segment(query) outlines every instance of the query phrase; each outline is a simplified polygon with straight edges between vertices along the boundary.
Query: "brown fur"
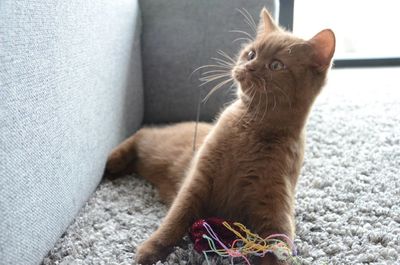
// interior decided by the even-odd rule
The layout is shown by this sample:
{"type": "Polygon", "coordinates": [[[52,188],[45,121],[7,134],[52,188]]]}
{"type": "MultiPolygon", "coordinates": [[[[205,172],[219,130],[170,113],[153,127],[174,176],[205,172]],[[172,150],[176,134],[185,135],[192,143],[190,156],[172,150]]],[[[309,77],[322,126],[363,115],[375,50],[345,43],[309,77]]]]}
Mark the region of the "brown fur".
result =
{"type": "MultiPolygon", "coordinates": [[[[334,52],[335,42],[332,31],[324,30],[308,41],[297,38],[279,28],[265,9],[261,13],[261,21],[257,38],[242,50],[232,70],[232,75],[238,83],[238,99],[223,111],[215,125],[200,123],[198,128],[197,151],[194,155],[192,147],[195,123],[182,123],[161,128],[143,128],[115,149],[110,156],[107,165],[107,170],[110,175],[119,175],[133,171],[146,178],[158,188],[161,198],[171,206],[163,222],[150,238],[143,243],[137,251],[137,262],[141,264],[151,264],[165,257],[187,231],[192,222],[201,217],[217,216],[230,220],[241,222],[263,237],[273,233],[285,233],[292,239],[295,233],[294,208],[294,193],[303,160],[304,148],[304,127],[312,104],[322,88],[334,52]],[[269,66],[275,59],[285,64],[283,69],[273,71],[269,66]],[[250,50],[254,50],[257,54],[253,60],[247,59],[250,50]]],[[[261,260],[262,264],[275,264],[276,260],[269,256],[261,260]]]]}

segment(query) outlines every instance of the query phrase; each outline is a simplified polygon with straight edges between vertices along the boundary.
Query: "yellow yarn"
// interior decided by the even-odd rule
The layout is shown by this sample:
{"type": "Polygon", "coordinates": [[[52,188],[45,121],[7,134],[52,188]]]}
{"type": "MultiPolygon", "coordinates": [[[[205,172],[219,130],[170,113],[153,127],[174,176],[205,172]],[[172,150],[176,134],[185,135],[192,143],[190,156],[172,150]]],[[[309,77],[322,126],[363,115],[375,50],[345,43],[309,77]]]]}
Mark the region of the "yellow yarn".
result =
{"type": "Polygon", "coordinates": [[[223,225],[232,232],[240,239],[243,244],[240,248],[232,246],[234,250],[240,250],[243,255],[259,253],[264,253],[270,251],[274,252],[278,247],[283,249],[286,253],[291,253],[291,250],[288,245],[284,242],[280,240],[274,239],[263,239],[258,235],[253,233],[242,224],[237,222],[234,223],[235,226],[239,227],[241,231],[242,231],[246,234],[245,238],[241,233],[236,230],[225,221],[223,225]]]}
{"type": "Polygon", "coordinates": [[[224,221],[222,224],[229,230],[236,235],[238,239],[234,240],[231,244],[231,246],[227,246],[223,243],[221,241],[209,225],[205,222],[204,226],[210,235],[202,235],[208,242],[210,250],[204,251],[203,250],[207,263],[210,264],[206,253],[212,252],[222,257],[239,258],[243,258],[248,265],[250,265],[250,261],[247,257],[249,254],[262,257],[268,253],[272,253],[276,256],[278,260],[285,261],[290,261],[294,264],[299,264],[298,259],[297,261],[295,246],[287,236],[283,234],[274,234],[269,236],[265,239],[247,229],[243,224],[235,222],[234,225],[240,229],[239,231],[232,227],[228,222],[224,221]],[[220,246],[221,248],[217,248],[216,241],[220,246]],[[283,237],[285,240],[278,239],[283,237]]]}

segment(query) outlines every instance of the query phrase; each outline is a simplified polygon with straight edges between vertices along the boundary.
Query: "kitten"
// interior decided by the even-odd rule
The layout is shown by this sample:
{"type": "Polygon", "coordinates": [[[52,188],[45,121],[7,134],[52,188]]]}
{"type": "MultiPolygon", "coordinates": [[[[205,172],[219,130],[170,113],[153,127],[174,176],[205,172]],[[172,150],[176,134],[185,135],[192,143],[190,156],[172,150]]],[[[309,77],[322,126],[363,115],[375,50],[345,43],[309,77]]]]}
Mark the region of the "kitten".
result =
{"type": "MultiPolygon", "coordinates": [[[[293,239],[295,231],[294,208],[295,188],[303,160],[304,146],[304,128],[311,107],[325,82],[335,48],[335,37],[332,31],[328,29],[322,31],[307,41],[296,37],[280,28],[273,20],[265,8],[263,9],[257,35],[254,41],[245,46],[240,53],[231,73],[238,86],[238,99],[223,111],[214,125],[200,123],[198,127],[197,152],[193,154],[193,145],[194,123],[185,123],[159,128],[143,128],[116,148],[111,154],[107,163],[107,171],[111,176],[134,172],[146,178],[158,188],[161,197],[170,207],[167,215],[158,229],[137,250],[136,259],[139,264],[151,264],[166,257],[196,219],[214,216],[242,223],[264,238],[273,233],[283,233],[293,239]]],[[[276,258],[268,255],[260,260],[260,264],[277,264],[276,258]]]]}

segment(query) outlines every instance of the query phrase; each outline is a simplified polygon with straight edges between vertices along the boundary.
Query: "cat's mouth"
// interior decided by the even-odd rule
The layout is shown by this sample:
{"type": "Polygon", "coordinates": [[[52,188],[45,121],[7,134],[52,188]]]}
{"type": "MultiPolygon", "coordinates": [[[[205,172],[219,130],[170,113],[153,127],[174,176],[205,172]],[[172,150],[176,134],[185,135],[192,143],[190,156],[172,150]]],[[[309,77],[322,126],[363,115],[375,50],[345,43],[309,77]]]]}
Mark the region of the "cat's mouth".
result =
{"type": "Polygon", "coordinates": [[[236,68],[234,68],[232,72],[232,75],[235,80],[241,84],[242,89],[246,88],[247,87],[254,86],[255,78],[254,74],[246,69],[238,67],[236,68]]]}
{"type": "Polygon", "coordinates": [[[240,83],[241,87],[242,90],[255,89],[262,91],[267,92],[267,84],[259,78],[254,70],[252,71],[247,70],[249,69],[239,67],[235,67],[232,71],[232,76],[236,81],[240,83]],[[264,84],[264,86],[261,85],[264,84]]]}
{"type": "Polygon", "coordinates": [[[233,77],[236,81],[241,82],[243,82],[249,79],[250,77],[250,73],[246,70],[238,67],[233,69],[233,77]]]}

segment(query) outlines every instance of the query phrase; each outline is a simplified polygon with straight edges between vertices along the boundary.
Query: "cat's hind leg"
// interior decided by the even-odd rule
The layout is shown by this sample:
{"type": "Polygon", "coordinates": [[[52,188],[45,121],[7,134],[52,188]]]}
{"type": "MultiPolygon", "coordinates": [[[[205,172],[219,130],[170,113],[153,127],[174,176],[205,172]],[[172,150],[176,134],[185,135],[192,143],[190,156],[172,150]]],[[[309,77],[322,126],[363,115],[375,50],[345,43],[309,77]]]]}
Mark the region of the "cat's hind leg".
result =
{"type": "Polygon", "coordinates": [[[176,165],[173,162],[171,151],[165,151],[171,149],[168,143],[166,144],[161,130],[143,128],[114,148],[108,158],[104,176],[109,179],[115,179],[122,176],[135,173],[144,178],[154,185],[158,190],[161,200],[169,206],[176,196],[180,185],[183,179],[184,169],[189,162],[191,157],[186,156],[188,160],[176,165]]]}
{"type": "MultiPolygon", "coordinates": [[[[184,179],[186,171],[189,167],[190,162],[193,156],[193,143],[194,123],[181,123],[175,125],[160,127],[145,127],[141,129],[114,149],[108,158],[106,167],[105,176],[111,179],[128,174],[135,173],[149,181],[156,187],[163,202],[170,205],[175,197],[184,179]]],[[[198,147],[210,128],[209,124],[199,124],[199,135],[198,147]]]]}

